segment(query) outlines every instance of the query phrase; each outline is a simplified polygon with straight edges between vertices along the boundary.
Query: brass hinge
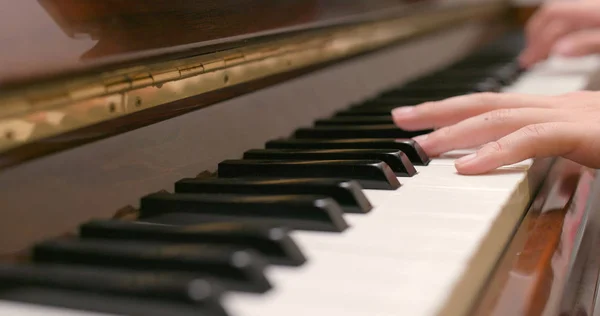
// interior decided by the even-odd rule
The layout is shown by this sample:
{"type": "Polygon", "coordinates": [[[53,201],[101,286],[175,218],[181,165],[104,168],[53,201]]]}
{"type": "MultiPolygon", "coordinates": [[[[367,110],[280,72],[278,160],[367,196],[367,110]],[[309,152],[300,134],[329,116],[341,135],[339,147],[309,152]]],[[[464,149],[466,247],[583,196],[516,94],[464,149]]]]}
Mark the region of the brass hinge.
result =
{"type": "Polygon", "coordinates": [[[178,60],[128,68],[60,83],[52,83],[19,91],[11,91],[0,95],[0,151],[22,144],[111,119],[145,109],[193,96],[306,66],[325,62],[382,46],[457,22],[500,12],[502,7],[480,5],[476,8],[420,15],[337,28],[299,35],[266,43],[259,43],[238,48],[178,60]]]}
{"type": "MultiPolygon", "coordinates": [[[[204,56],[194,57],[183,61],[179,61],[174,65],[167,63],[151,69],[144,67],[131,68],[128,73],[122,73],[104,75],[100,77],[95,77],[46,89],[37,88],[35,90],[15,92],[11,97],[2,98],[10,102],[0,108],[0,117],[5,117],[32,110],[43,110],[70,103],[84,101],[88,99],[126,92],[132,90],[152,86],[159,87],[163,84],[168,82],[199,75],[216,70],[241,64],[248,61],[243,52],[237,51],[232,53],[208,57],[204,56]]],[[[261,58],[262,54],[255,53],[251,59],[261,58]]]]}

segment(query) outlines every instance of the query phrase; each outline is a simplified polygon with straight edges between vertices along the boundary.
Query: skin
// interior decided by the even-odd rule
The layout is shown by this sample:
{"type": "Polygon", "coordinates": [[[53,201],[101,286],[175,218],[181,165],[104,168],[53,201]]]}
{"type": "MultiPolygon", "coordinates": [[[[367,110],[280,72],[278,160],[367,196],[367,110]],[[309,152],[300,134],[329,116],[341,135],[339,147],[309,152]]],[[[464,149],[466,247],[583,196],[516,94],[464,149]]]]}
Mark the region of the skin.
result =
{"type": "Polygon", "coordinates": [[[404,130],[417,130],[431,128],[437,128],[432,133],[414,138],[431,157],[456,149],[479,148],[474,154],[462,157],[454,163],[459,174],[482,174],[503,166],[513,164],[530,158],[551,157],[560,156],[593,168],[600,168],[600,93],[584,91],[555,96],[539,96],[503,93],[485,93],[454,97],[441,101],[424,103],[416,106],[395,109],[392,114],[395,124],[404,130]]]}
{"type": "MultiPolygon", "coordinates": [[[[396,126],[406,130],[437,129],[430,134],[414,138],[431,157],[456,149],[479,148],[476,153],[459,159],[454,163],[459,174],[482,174],[503,166],[519,162],[529,158],[561,156],[592,168],[600,168],[600,92],[577,92],[555,96],[542,96],[502,93],[485,93],[459,96],[436,102],[429,102],[411,107],[400,107],[391,112],[396,126]]],[[[571,57],[600,53],[600,0],[580,0],[576,1],[553,1],[546,4],[530,19],[525,29],[526,47],[518,58],[523,67],[530,67],[554,54],[571,57]]]]}
{"type": "Polygon", "coordinates": [[[566,57],[582,56],[600,51],[600,0],[579,0],[577,1],[551,1],[542,6],[531,18],[525,27],[526,47],[519,57],[520,64],[525,67],[530,67],[554,54],[566,57]]]}

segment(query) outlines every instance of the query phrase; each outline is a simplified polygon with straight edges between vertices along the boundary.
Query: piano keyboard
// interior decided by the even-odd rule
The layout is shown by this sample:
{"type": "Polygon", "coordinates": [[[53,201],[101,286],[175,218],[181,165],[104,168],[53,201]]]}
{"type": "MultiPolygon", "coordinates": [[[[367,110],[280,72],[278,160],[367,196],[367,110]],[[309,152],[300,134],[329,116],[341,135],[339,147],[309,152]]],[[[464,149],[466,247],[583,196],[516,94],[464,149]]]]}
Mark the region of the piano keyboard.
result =
{"type": "Polygon", "coordinates": [[[57,308],[44,306],[40,306],[29,304],[17,303],[13,302],[3,301],[0,305],[0,315],[12,315],[35,316],[108,316],[108,314],[104,314],[92,312],[85,312],[61,308],[57,308]]]}
{"type": "Polygon", "coordinates": [[[451,66],[388,91],[316,122],[314,127],[298,129],[291,138],[268,141],[263,149],[249,150],[242,159],[221,162],[218,178],[183,179],[174,185],[175,193],[159,192],[142,197],[136,220],[96,220],[81,225],[78,236],[42,241],[31,250],[31,263],[0,266],[0,315],[197,315],[224,316],[327,315],[368,316],[409,315],[461,315],[467,312],[532,197],[530,190],[536,186],[536,162],[528,160],[479,177],[456,175],[453,161],[470,150],[456,151],[430,160],[409,137],[425,132],[407,133],[394,127],[388,113],[395,106],[479,91],[506,91],[543,94],[555,94],[584,89],[599,64],[595,57],[568,61],[553,60],[527,72],[521,72],[513,61],[521,48],[519,36],[511,35],[451,66]]]}

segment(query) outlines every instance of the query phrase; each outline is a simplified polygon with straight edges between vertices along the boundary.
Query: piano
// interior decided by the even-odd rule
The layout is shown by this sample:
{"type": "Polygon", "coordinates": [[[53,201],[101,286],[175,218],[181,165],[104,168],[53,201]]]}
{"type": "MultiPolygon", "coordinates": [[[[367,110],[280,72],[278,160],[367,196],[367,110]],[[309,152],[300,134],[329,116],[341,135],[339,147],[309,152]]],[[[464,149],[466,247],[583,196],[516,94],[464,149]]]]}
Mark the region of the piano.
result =
{"type": "Polygon", "coordinates": [[[394,108],[461,94],[481,92],[515,92],[550,95],[595,88],[600,59],[595,55],[566,60],[553,57],[531,69],[522,70],[514,60],[524,45],[523,23],[537,4],[488,0],[411,1],[389,0],[94,1],[40,0],[3,4],[0,62],[0,198],[2,202],[0,250],[0,315],[44,316],[185,315],[217,316],[582,315],[600,315],[597,300],[600,259],[598,248],[598,183],[595,171],[560,158],[527,160],[477,177],[457,175],[453,161],[473,150],[459,150],[429,158],[411,138],[429,131],[407,132],[395,127],[389,113],[394,108]]]}

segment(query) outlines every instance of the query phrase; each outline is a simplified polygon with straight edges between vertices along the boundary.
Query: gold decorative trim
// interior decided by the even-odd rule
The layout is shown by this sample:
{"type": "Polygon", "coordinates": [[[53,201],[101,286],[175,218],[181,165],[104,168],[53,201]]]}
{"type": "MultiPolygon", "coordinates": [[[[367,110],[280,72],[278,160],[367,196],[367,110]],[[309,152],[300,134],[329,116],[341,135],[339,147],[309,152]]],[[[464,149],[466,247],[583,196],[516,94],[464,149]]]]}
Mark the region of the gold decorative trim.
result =
{"type": "Polygon", "coordinates": [[[389,20],[342,27],[331,30],[323,30],[309,34],[302,34],[273,41],[184,59],[141,66],[101,74],[97,76],[74,79],[69,82],[55,83],[13,91],[0,95],[0,151],[5,151],[24,144],[109,120],[160,105],[273,75],[362,53],[454,24],[499,15],[507,9],[503,4],[490,4],[448,9],[443,11],[417,14],[389,20]]]}

